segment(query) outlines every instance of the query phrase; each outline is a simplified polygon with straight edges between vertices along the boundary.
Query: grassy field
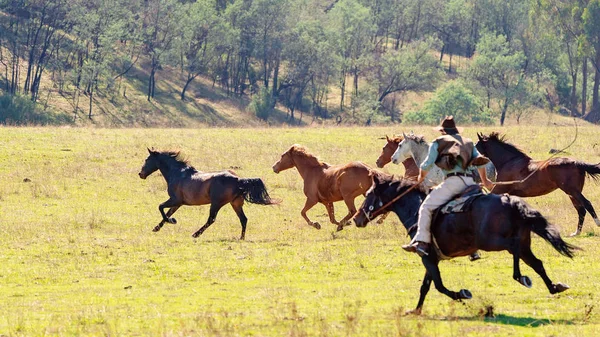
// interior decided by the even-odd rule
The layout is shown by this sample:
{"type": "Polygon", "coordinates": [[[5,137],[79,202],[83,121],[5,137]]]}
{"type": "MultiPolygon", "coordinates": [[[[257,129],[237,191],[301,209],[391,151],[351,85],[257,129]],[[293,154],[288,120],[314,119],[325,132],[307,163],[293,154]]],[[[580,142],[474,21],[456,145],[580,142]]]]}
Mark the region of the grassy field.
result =
{"type": "MultiPolygon", "coordinates": [[[[440,264],[445,285],[452,290],[468,288],[475,298],[464,303],[454,302],[431,288],[421,317],[405,316],[404,312],[415,307],[424,270],[418,258],[399,249],[408,240],[404,229],[393,214],[381,225],[371,224],[366,228],[349,227],[336,234],[334,225],[328,224],[325,208],[318,204],[308,215],[325,226],[319,231],[306,225],[299,212],[304,202],[301,178],[294,169],[274,174],[270,167],[292,143],[301,143],[329,164],[361,160],[373,166],[385,141],[379,137],[412,129],[395,127],[367,128],[163,129],[17,128],[0,128],[0,303],[0,336],[283,336],[516,336],[584,336],[596,334],[600,326],[598,299],[600,270],[595,262],[600,253],[600,231],[587,216],[582,236],[566,240],[584,249],[572,260],[561,256],[534,234],[533,251],[543,260],[551,280],[568,284],[573,288],[559,295],[549,295],[539,276],[523,264],[522,271],[535,282],[531,290],[512,280],[511,258],[508,253],[483,253],[483,259],[473,263],[464,257],[440,264]],[[167,199],[166,184],[158,172],[143,181],[137,175],[147,154],[146,147],[181,149],[196,169],[207,171],[233,168],[242,177],[262,177],[273,197],[284,199],[280,206],[245,205],[249,221],[246,241],[239,241],[240,224],[230,207],[223,208],[215,224],[196,240],[190,237],[208,218],[208,206],[181,208],[176,215],[178,225],[166,224],[158,234],[151,231],[160,219],[157,205],[167,199]],[[491,306],[496,318],[484,318],[482,312],[491,306]]],[[[576,134],[571,122],[560,119],[538,126],[512,126],[501,130],[534,158],[547,159],[549,149],[565,147],[576,134]]],[[[574,231],[578,217],[567,196],[559,191],[546,196],[527,200],[560,227],[563,237],[574,231]]],[[[576,143],[568,149],[569,156],[594,163],[600,162],[599,127],[580,125],[576,143]]],[[[600,187],[589,181],[583,192],[600,212],[600,187]]],[[[464,133],[469,136],[495,129],[469,127],[464,133]]],[[[431,139],[436,134],[427,127],[411,128],[431,139]]],[[[402,167],[390,164],[385,171],[401,174],[402,167]]],[[[345,211],[343,204],[337,203],[338,219],[345,211]]]]}

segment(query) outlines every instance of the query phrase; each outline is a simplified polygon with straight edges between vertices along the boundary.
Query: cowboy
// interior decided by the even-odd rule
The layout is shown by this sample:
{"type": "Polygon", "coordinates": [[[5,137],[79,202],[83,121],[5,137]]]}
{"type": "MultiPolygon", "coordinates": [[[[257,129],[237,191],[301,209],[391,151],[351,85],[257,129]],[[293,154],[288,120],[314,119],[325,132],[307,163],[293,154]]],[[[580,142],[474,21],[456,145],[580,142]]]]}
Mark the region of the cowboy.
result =
{"type": "Polygon", "coordinates": [[[456,127],[453,116],[447,116],[435,130],[442,132],[442,136],[435,139],[430,145],[427,158],[420,164],[419,183],[423,181],[425,176],[434,164],[440,167],[445,175],[445,180],[431,191],[420,206],[417,233],[410,244],[402,246],[404,250],[417,253],[421,256],[428,255],[429,245],[431,241],[430,229],[431,225],[432,212],[449,201],[456,195],[460,193],[468,186],[476,184],[471,175],[467,173],[469,166],[475,166],[480,174],[482,182],[486,188],[491,189],[494,184],[487,178],[485,167],[489,160],[478,152],[470,138],[462,137],[459,133],[463,129],[456,127]]]}

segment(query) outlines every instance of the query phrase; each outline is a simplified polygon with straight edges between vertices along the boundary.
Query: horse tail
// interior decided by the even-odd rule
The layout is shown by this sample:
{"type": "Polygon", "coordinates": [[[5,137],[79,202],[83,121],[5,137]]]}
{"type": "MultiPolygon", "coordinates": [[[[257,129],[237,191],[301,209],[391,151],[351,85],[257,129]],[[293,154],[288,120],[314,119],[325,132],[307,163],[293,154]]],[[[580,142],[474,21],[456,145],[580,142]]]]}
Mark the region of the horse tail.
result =
{"type": "Polygon", "coordinates": [[[538,211],[532,208],[521,199],[521,198],[513,196],[509,196],[511,200],[511,204],[517,209],[522,219],[530,226],[532,231],[544,239],[549,243],[561,254],[570,258],[573,258],[575,250],[580,250],[580,248],[564,241],[560,235],[558,228],[553,224],[547,221],[547,219],[538,211]]]}
{"type": "Polygon", "coordinates": [[[577,161],[576,163],[576,167],[581,171],[585,173],[587,173],[588,177],[593,178],[596,182],[600,181],[600,163],[595,165],[577,161]]]}
{"type": "Polygon", "coordinates": [[[260,178],[240,178],[238,181],[239,187],[245,200],[251,203],[259,204],[264,205],[279,204],[282,200],[273,199],[270,197],[263,182],[260,178]]]}

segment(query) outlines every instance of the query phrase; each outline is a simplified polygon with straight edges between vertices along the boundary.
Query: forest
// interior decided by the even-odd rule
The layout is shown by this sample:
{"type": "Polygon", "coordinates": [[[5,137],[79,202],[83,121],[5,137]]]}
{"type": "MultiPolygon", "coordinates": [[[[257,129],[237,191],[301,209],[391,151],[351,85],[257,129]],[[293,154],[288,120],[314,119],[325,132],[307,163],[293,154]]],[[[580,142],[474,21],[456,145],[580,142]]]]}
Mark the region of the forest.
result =
{"type": "Polygon", "coordinates": [[[185,110],[198,101],[200,94],[190,88],[199,83],[229,100],[243,102],[240,109],[259,121],[272,121],[280,110],[282,123],[295,124],[307,118],[357,124],[390,123],[436,124],[442,115],[453,114],[459,123],[504,124],[508,117],[519,118],[537,109],[573,116],[595,123],[600,121],[600,0],[167,0],[0,0],[0,124],[66,124],[111,114],[125,125],[135,125],[136,115],[145,113],[135,107],[150,104],[148,109],[160,110],[160,103],[185,110]],[[407,94],[429,93],[421,104],[410,104],[407,94]],[[172,86],[160,87],[167,77],[173,82],[172,86]],[[130,99],[137,93],[147,103],[130,99]],[[69,104],[56,104],[58,98],[69,104]]]}

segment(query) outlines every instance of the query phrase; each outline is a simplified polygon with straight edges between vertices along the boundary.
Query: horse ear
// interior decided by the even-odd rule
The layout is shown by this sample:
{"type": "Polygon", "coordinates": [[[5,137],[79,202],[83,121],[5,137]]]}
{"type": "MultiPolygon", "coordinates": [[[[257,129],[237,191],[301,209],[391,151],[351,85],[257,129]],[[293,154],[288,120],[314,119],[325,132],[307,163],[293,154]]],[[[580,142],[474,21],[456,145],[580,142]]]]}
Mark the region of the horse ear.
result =
{"type": "Polygon", "coordinates": [[[373,180],[375,184],[375,185],[379,185],[380,183],[380,178],[378,174],[373,174],[373,180]]]}
{"type": "Polygon", "coordinates": [[[406,135],[403,131],[402,134],[403,138],[406,138],[406,135]]]}
{"type": "Polygon", "coordinates": [[[483,139],[483,134],[482,134],[478,132],[477,135],[479,140],[482,141],[483,139]]]}
{"type": "Polygon", "coordinates": [[[154,148],[147,148],[148,151],[150,155],[152,155],[156,154],[156,150],[155,152],[154,148]]]}
{"type": "Polygon", "coordinates": [[[389,142],[390,142],[390,140],[387,134],[386,134],[385,138],[386,136],[386,141],[389,142]]]}

